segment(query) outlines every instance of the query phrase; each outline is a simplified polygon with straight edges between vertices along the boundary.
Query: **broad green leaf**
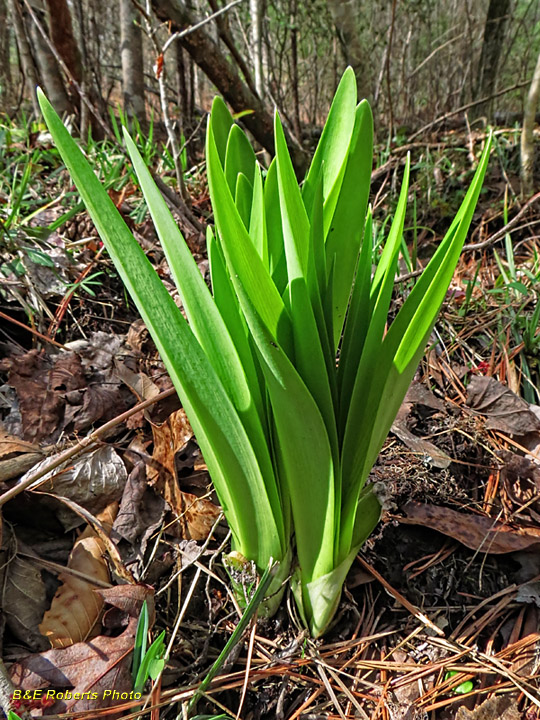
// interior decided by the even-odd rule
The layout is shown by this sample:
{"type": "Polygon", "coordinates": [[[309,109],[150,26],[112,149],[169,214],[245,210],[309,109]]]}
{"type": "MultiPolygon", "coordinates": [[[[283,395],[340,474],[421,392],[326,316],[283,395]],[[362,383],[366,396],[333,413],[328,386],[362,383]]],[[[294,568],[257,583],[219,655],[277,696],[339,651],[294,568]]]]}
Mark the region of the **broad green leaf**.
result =
{"type": "Polygon", "coordinates": [[[353,545],[349,552],[341,562],[337,562],[331,571],[323,575],[319,575],[307,583],[299,571],[293,579],[293,590],[298,607],[305,623],[309,628],[313,637],[318,637],[327,631],[337,609],[346,577],[359,550],[365,541],[373,531],[380,518],[380,504],[370,488],[366,488],[359,498],[357,509],[357,522],[355,527],[353,545]]]}
{"type": "Polygon", "coordinates": [[[267,489],[256,456],[237,413],[222,384],[190,328],[140,247],[129,231],[116,208],[45,96],[38,92],[42,112],[60,153],[126,287],[130,293],[160,353],[192,424],[232,530],[235,544],[245,556],[264,562],[263,558],[282,556],[286,541],[275,489],[270,481],[267,489]]]}
{"type": "Polygon", "coordinates": [[[364,100],[357,106],[354,130],[352,136],[344,175],[335,209],[327,235],[326,248],[327,257],[333,257],[335,267],[333,308],[334,346],[336,350],[342,333],[347,307],[349,300],[364,227],[370,186],[373,152],[373,120],[369,104],[364,100]]]}
{"type": "Polygon", "coordinates": [[[290,311],[293,329],[295,366],[303,379],[319,408],[325,421],[335,461],[337,463],[337,433],[332,386],[328,371],[335,375],[335,362],[333,356],[331,365],[327,364],[320,335],[308,289],[308,267],[312,270],[312,286],[316,287],[317,282],[310,224],[308,220],[280,121],[276,113],[275,120],[275,135],[278,183],[280,204],[282,211],[283,234],[289,282],[290,311]]]}
{"type": "Polygon", "coordinates": [[[371,316],[370,292],[371,288],[372,260],[372,215],[370,209],[367,214],[360,254],[358,260],[353,289],[350,301],[342,342],[338,368],[338,387],[341,406],[348,407],[365,341],[371,316]]]}
{"type": "MultiPolygon", "coordinates": [[[[355,110],[357,94],[355,72],[349,66],[343,75],[337,89],[319,142],[303,186],[303,196],[308,215],[311,215],[314,194],[319,172],[322,167],[323,179],[323,191],[325,202],[342,174],[342,170],[348,151],[355,121],[355,110]]],[[[333,208],[329,209],[330,218],[333,214],[333,208]]],[[[338,195],[333,195],[336,200],[338,195]]]]}
{"type": "Polygon", "coordinates": [[[242,172],[237,175],[235,195],[235,205],[246,229],[249,229],[250,218],[251,214],[252,199],[253,189],[248,179],[242,172]]]}
{"type": "Polygon", "coordinates": [[[277,174],[282,221],[283,235],[289,282],[300,277],[306,279],[310,246],[310,225],[287,146],[282,126],[279,117],[276,112],[274,125],[276,152],[277,174]]]}
{"type": "MultiPolygon", "coordinates": [[[[410,161],[408,157],[406,164],[402,186],[398,203],[387,241],[379,262],[378,268],[382,266],[385,271],[378,277],[378,269],[371,284],[369,322],[363,344],[360,336],[355,343],[347,345],[344,361],[344,373],[342,377],[342,390],[340,400],[341,426],[344,430],[342,459],[345,484],[349,484],[349,479],[357,477],[350,464],[358,441],[356,434],[364,417],[368,423],[372,409],[365,404],[365,390],[380,359],[380,351],[392,295],[395,275],[403,231],[408,193],[410,169],[410,161]],[[361,355],[352,354],[361,348],[361,355]]],[[[356,480],[351,481],[356,487],[356,480]]]]}
{"type": "Polygon", "coordinates": [[[249,224],[249,233],[253,243],[266,268],[269,269],[268,254],[268,247],[266,223],[262,174],[259,166],[257,164],[254,179],[252,201],[249,224]]]}
{"type": "Polygon", "coordinates": [[[243,173],[252,187],[256,164],[256,157],[252,147],[244,132],[234,123],[230,129],[227,145],[225,163],[224,168],[225,174],[231,193],[235,192],[238,174],[243,173]]]}
{"type": "Polygon", "coordinates": [[[269,274],[256,250],[237,210],[226,182],[223,170],[218,157],[211,121],[207,133],[207,164],[210,192],[214,210],[216,223],[230,275],[234,286],[240,279],[251,301],[271,334],[292,354],[292,334],[291,323],[282,300],[269,274]]]}
{"type": "Polygon", "coordinates": [[[157,188],[136,147],[126,130],[124,130],[124,139],[138,178],[175,283],[178,290],[192,330],[197,338],[236,406],[241,413],[249,413],[252,409],[253,401],[235,345],[231,339],[221,315],[190,251],[160,192],[157,188]]]}
{"type": "Polygon", "coordinates": [[[267,427],[266,416],[264,383],[259,377],[258,364],[255,359],[249,340],[249,332],[244,318],[239,307],[237,298],[231,281],[227,271],[222,251],[216,238],[210,227],[207,227],[207,249],[209,262],[213,296],[241,362],[245,375],[245,380],[252,394],[256,407],[258,408],[263,427],[267,427]]]}
{"type": "Polygon", "coordinates": [[[284,247],[282,223],[277,176],[277,165],[275,157],[270,164],[264,184],[264,197],[268,247],[268,267],[274,283],[280,295],[282,295],[287,285],[287,267],[284,247]]]}
{"type": "MultiPolygon", "coordinates": [[[[350,470],[352,481],[344,498],[344,516],[349,522],[354,504],[354,493],[357,486],[363,484],[380,450],[416,370],[452,278],[476,205],[487,166],[491,141],[486,146],[472,183],[462,205],[442,242],[405,302],[385,337],[379,355],[379,360],[370,379],[369,390],[363,401],[371,410],[368,423],[366,418],[361,418],[355,426],[359,436],[352,452],[350,470]]],[[[346,553],[346,533],[342,537],[342,553],[346,553]]]]}
{"type": "Polygon", "coordinates": [[[224,167],[226,159],[226,151],[230,130],[234,123],[232,116],[227,107],[224,101],[221,97],[217,96],[213,100],[211,112],[215,141],[217,150],[221,164],[224,167]]]}
{"type": "Polygon", "coordinates": [[[302,574],[308,582],[313,578],[330,571],[333,565],[335,526],[335,479],[331,448],[326,429],[321,413],[307,387],[282,348],[275,342],[250,300],[241,283],[238,288],[246,319],[259,352],[271,402],[276,431],[276,435],[291,504],[298,556],[302,574]]]}

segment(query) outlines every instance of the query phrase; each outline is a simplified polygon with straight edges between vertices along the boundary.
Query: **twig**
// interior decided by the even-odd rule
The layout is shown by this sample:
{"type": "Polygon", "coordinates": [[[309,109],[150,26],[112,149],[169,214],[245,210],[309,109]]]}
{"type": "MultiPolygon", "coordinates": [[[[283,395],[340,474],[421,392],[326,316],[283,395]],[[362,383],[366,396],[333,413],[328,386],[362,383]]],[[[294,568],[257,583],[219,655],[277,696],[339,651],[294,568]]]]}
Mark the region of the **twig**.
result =
{"type": "Polygon", "coordinates": [[[472,244],[464,245],[463,250],[474,250],[481,249],[503,238],[506,234],[524,215],[531,205],[540,200],[540,191],[534,195],[524,204],[516,215],[502,228],[482,242],[472,244]]]}
{"type": "Polygon", "coordinates": [[[4,319],[26,330],[42,340],[62,349],[69,350],[66,346],[43,334],[33,328],[29,327],[23,323],[19,321],[0,311],[0,318],[4,319]]]}
{"type": "Polygon", "coordinates": [[[368,563],[360,556],[358,554],[357,559],[364,568],[377,580],[378,580],[389,593],[415,617],[426,626],[438,635],[444,637],[444,632],[437,626],[425,615],[394,588],[368,563]]]}
{"type": "Polygon", "coordinates": [[[411,141],[426,131],[450,118],[478,105],[488,102],[495,98],[515,90],[529,85],[531,81],[525,81],[506,88],[494,93],[489,96],[479,99],[463,105],[453,111],[448,112],[422,127],[410,136],[409,140],[411,141]]]}
{"type": "Polygon", "coordinates": [[[173,42],[197,30],[226,12],[233,7],[244,1],[242,0],[234,0],[227,5],[211,14],[211,15],[192,26],[182,31],[175,32],[167,41],[163,47],[163,55],[166,51],[173,42]]]}

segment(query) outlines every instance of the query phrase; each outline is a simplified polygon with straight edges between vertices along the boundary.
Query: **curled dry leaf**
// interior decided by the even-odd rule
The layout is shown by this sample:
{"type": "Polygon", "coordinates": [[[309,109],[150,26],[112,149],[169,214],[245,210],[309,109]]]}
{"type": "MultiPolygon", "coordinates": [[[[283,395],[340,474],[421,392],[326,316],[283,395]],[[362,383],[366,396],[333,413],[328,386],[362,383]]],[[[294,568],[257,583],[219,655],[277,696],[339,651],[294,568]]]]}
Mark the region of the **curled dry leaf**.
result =
{"type": "Polygon", "coordinates": [[[210,501],[182,491],[178,482],[175,464],[176,454],[181,452],[188,443],[193,434],[191,427],[183,409],[171,414],[167,421],[161,425],[152,427],[154,440],[153,465],[147,468],[147,473],[150,484],[155,486],[164,498],[177,518],[180,536],[184,539],[205,540],[221,511],[210,501]]]}
{"type": "Polygon", "coordinates": [[[493,378],[485,376],[474,376],[469,383],[467,397],[467,405],[473,410],[487,417],[486,425],[487,429],[494,429],[509,434],[521,436],[540,429],[540,420],[532,410],[527,402],[515,394],[508,388],[493,378]]]}
{"type": "MultiPolygon", "coordinates": [[[[79,642],[67,648],[55,648],[42,653],[30,655],[10,667],[10,676],[15,687],[25,690],[54,688],[58,692],[69,690],[72,698],[59,700],[46,711],[51,714],[68,711],[75,714],[116,706],[121,702],[112,695],[112,691],[129,694],[132,689],[131,662],[137,624],[143,602],[147,599],[151,617],[153,617],[153,590],[146,586],[123,585],[104,590],[97,590],[103,601],[127,614],[127,623],[122,633],[114,637],[100,636],[93,638],[91,642],[79,642]]],[[[123,712],[106,715],[108,720],[125,717],[128,713],[127,709],[123,712]]]]}
{"type": "MultiPolygon", "coordinates": [[[[98,586],[94,581],[109,583],[110,578],[105,556],[106,550],[102,540],[89,525],[76,541],[68,561],[68,568],[87,577],[86,579],[67,573],[59,576],[60,585],[54,597],[50,608],[45,614],[39,627],[42,634],[47,637],[53,648],[67,647],[87,639],[94,629],[103,609],[103,598],[93,590],[98,586]]],[[[104,527],[110,532],[117,510],[117,503],[112,503],[98,518],[104,527]]]]}
{"type": "MultiPolygon", "coordinates": [[[[114,449],[108,445],[104,445],[93,452],[87,453],[75,462],[67,461],[64,465],[52,471],[39,481],[39,490],[68,498],[79,505],[84,506],[91,514],[97,514],[111,503],[120,499],[127,477],[127,473],[124,463],[114,449]]],[[[66,507],[59,505],[55,500],[55,509],[58,518],[67,531],[81,524],[79,517],[66,507]]],[[[32,474],[45,467],[55,460],[56,456],[50,456],[37,465],[30,471],[32,474]]],[[[29,472],[21,478],[20,482],[24,482],[29,472]]]]}
{"type": "Polygon", "coordinates": [[[128,478],[124,491],[118,514],[114,524],[114,531],[134,546],[137,542],[137,549],[143,557],[149,539],[163,520],[165,509],[165,501],[152,490],[147,484],[145,465],[142,460],[135,464],[128,478]]]}
{"type": "Polygon", "coordinates": [[[449,508],[417,503],[410,500],[404,507],[405,517],[401,518],[400,522],[408,524],[420,525],[431,528],[453,538],[469,548],[485,553],[496,554],[502,554],[527,549],[540,548],[540,529],[533,527],[512,527],[487,516],[462,513],[449,508]]]}
{"type": "Polygon", "coordinates": [[[15,436],[8,434],[0,425],[0,482],[11,479],[26,472],[36,464],[43,456],[41,449],[36,445],[26,442],[15,436]]]}

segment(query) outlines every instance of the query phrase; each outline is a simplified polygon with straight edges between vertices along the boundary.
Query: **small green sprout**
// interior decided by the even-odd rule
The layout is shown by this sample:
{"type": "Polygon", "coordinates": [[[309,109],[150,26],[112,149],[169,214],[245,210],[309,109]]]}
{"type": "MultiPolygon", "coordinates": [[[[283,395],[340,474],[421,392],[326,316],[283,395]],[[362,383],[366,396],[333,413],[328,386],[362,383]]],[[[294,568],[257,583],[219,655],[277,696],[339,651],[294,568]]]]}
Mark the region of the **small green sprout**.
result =
{"type": "Polygon", "coordinates": [[[147,646],[149,623],[147,603],[144,601],[138,623],[136,633],[134,646],[132,668],[133,688],[135,693],[141,693],[148,679],[156,680],[163,670],[166,661],[164,640],[166,631],[162,631],[158,637],[154,640],[147,650],[147,646]]]}
{"type": "MultiPolygon", "coordinates": [[[[452,689],[452,694],[466,694],[470,692],[474,689],[474,685],[471,679],[463,682],[456,687],[452,689]]],[[[448,671],[445,675],[445,681],[457,675],[459,671],[448,671]]]]}

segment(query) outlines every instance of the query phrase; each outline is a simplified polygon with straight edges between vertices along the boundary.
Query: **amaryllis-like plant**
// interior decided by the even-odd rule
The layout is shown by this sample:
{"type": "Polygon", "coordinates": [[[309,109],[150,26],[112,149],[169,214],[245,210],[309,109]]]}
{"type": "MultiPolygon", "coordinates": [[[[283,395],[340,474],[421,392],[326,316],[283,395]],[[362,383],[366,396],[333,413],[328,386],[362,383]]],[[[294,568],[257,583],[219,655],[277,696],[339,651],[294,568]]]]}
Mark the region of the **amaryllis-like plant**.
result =
{"type": "Polygon", "coordinates": [[[49,129],[112,258],[156,344],[196,434],[232,534],[233,550],[265,570],[271,558],[282,563],[277,583],[293,569],[293,588],[300,614],[314,637],[325,632],[337,607],[345,577],[358,550],[378,522],[380,506],[367,479],[416,370],[449,285],[476,206],[489,156],[488,140],[469,191],[443,240],[388,328],[387,322],[402,239],[409,183],[408,160],[397,207],[382,254],[374,261],[371,215],[368,205],[373,149],[372,115],[367,101],[357,104],[355,75],[349,67],[343,75],[306,178],[298,184],[278,114],[275,118],[275,156],[267,170],[260,165],[249,141],[220,98],[215,98],[208,123],[206,161],[215,225],[207,234],[212,290],[207,287],[180,232],[127,131],[125,141],[186,313],[184,318],[68,132],[42,93],[39,100],[49,129]]]}

